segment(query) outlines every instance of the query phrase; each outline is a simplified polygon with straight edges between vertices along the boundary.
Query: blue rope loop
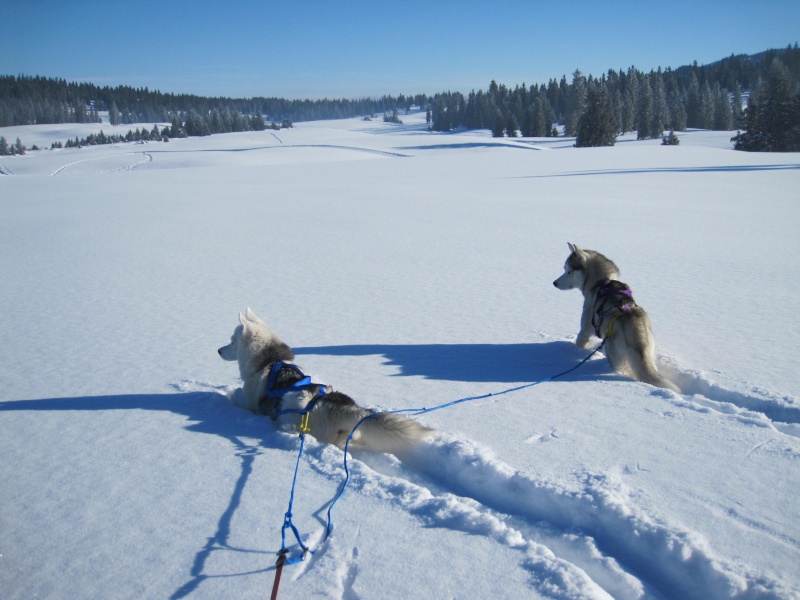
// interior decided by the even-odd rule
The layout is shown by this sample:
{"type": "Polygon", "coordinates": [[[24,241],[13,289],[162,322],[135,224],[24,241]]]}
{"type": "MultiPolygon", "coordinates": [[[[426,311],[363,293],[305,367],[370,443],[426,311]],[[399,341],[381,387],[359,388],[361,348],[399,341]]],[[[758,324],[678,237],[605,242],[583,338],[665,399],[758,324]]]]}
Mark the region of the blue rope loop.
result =
{"type": "Polygon", "coordinates": [[[269,398],[282,398],[285,394],[296,391],[304,391],[316,386],[317,389],[313,397],[303,408],[295,409],[284,409],[277,412],[278,417],[284,414],[297,414],[301,416],[301,423],[299,431],[301,441],[295,468],[288,507],[281,530],[281,549],[278,554],[283,560],[284,564],[295,564],[305,559],[306,555],[314,552],[303,543],[298,529],[293,522],[293,516],[292,512],[300,463],[304,451],[305,441],[305,434],[310,431],[308,427],[308,417],[312,412],[321,398],[326,395],[325,387],[311,382],[311,377],[307,376],[294,364],[278,361],[272,367],[268,376],[267,393],[269,398]],[[284,368],[290,368],[301,378],[288,386],[276,389],[275,384],[279,371],[284,368]],[[286,543],[286,536],[287,529],[291,530],[302,552],[299,556],[292,558],[287,558],[288,554],[286,543]]]}
{"type": "Polygon", "coordinates": [[[301,441],[296,463],[290,495],[289,505],[284,518],[284,522],[281,531],[281,549],[279,555],[288,556],[288,550],[286,544],[286,533],[287,529],[291,529],[303,554],[293,558],[285,558],[284,564],[295,564],[304,560],[308,553],[314,554],[302,541],[298,528],[294,524],[292,518],[292,512],[299,467],[305,444],[305,434],[301,432],[300,437],[301,441]]]}

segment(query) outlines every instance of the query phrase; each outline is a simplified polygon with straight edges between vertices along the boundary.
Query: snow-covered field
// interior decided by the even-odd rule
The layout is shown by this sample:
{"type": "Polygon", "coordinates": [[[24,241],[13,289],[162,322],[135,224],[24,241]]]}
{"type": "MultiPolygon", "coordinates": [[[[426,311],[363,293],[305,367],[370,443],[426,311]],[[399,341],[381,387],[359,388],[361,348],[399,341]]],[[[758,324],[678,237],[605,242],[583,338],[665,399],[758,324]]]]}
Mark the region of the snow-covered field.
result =
{"type": "MultiPolygon", "coordinates": [[[[426,407],[539,381],[577,364],[587,353],[574,345],[582,296],[553,288],[572,242],[608,254],[652,318],[662,370],[685,391],[679,395],[617,376],[600,354],[565,378],[418,417],[439,432],[434,442],[403,464],[391,456],[353,453],[351,485],[333,511],[334,533],[324,542],[325,512],[343,480],[343,453],[308,438],[298,477],[293,520],[316,554],[284,569],[279,598],[800,598],[800,301],[800,154],[743,154],[731,150],[730,133],[687,132],[675,148],[623,136],[614,148],[574,149],[569,139],[492,139],[487,132],[427,133],[419,112],[398,125],[353,120],[296,124],[291,130],[41,152],[0,162],[0,472],[0,596],[7,598],[264,598],[269,596],[300,438],[275,431],[271,421],[236,408],[226,399],[240,384],[235,365],[220,360],[215,350],[228,341],[239,312],[250,306],[295,348],[303,370],[373,408],[426,407]]],[[[0,129],[5,138],[42,146],[77,135],[39,127],[0,129]]]]}

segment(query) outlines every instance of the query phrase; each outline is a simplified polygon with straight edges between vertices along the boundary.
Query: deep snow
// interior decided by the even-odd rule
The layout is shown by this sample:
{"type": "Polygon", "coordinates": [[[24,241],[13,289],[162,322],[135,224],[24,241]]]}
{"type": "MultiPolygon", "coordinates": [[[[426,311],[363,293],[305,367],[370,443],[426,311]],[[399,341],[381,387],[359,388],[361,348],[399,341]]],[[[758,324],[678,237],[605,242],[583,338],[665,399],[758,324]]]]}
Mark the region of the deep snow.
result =
{"type": "MultiPolygon", "coordinates": [[[[293,346],[303,369],[367,405],[387,409],[429,406],[542,380],[576,364],[587,354],[574,345],[582,297],[554,289],[571,241],[609,255],[652,318],[662,370],[685,391],[679,395],[617,376],[600,355],[563,379],[418,417],[439,432],[435,441],[402,463],[391,456],[353,453],[351,485],[333,512],[334,533],[323,542],[326,508],[343,480],[342,452],[308,438],[299,474],[293,519],[316,554],[284,571],[279,598],[387,598],[663,598],[800,597],[800,410],[797,350],[800,155],[732,152],[729,133],[688,131],[676,148],[623,136],[614,148],[574,149],[569,139],[493,139],[485,132],[427,133],[419,112],[398,125],[353,120],[296,124],[295,129],[34,153],[0,160],[0,333],[0,586],[4,598],[267,598],[300,440],[228,402],[239,383],[235,367],[215,355],[236,324],[237,312],[250,306],[293,346]]],[[[41,126],[0,131],[31,146],[75,137],[41,126]]]]}

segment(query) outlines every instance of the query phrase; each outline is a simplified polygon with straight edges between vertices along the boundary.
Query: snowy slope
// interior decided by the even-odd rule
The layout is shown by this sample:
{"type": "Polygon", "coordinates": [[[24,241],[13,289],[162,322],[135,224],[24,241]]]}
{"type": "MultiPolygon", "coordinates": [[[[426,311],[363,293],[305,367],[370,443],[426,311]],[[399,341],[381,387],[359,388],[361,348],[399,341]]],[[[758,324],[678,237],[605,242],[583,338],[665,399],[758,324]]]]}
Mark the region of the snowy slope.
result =
{"type": "MultiPolygon", "coordinates": [[[[676,148],[623,136],[614,148],[574,149],[569,139],[493,139],[485,132],[428,134],[420,113],[398,125],[352,120],[298,124],[295,129],[3,156],[0,183],[0,456],[0,587],[7,598],[264,598],[269,593],[300,440],[228,402],[240,383],[234,366],[219,359],[215,350],[228,341],[239,311],[250,306],[293,346],[305,371],[374,408],[427,407],[547,379],[586,357],[572,342],[578,328],[581,294],[554,289],[571,241],[611,256],[653,321],[662,370],[685,391],[679,395],[617,376],[600,355],[562,379],[419,416],[439,432],[433,442],[402,462],[391,456],[353,453],[351,485],[333,511],[334,534],[324,541],[325,512],[343,480],[343,453],[308,438],[299,473],[293,519],[316,554],[284,570],[280,598],[791,598],[800,597],[800,386],[794,341],[800,337],[797,309],[800,155],[733,153],[728,133],[690,131],[676,148]]],[[[51,132],[13,128],[28,146],[51,132]]]]}

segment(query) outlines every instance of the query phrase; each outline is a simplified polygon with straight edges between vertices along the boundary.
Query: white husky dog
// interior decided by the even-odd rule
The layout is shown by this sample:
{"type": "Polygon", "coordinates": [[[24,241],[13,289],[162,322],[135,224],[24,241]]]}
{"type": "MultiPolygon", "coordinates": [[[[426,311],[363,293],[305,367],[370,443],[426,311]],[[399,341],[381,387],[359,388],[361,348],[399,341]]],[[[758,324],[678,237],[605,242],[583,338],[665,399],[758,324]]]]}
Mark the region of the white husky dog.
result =
{"type": "MultiPolygon", "coordinates": [[[[311,382],[293,362],[294,354],[290,347],[275,335],[268,326],[248,308],[245,316],[239,314],[240,324],[235,328],[230,344],[219,349],[218,353],[223,359],[238,362],[243,385],[242,391],[243,407],[257,414],[267,415],[277,422],[279,429],[296,432],[303,423],[306,431],[320,441],[343,448],[354,427],[363,419],[374,412],[359,406],[347,395],[334,391],[328,386],[311,382]]],[[[373,417],[366,419],[357,429],[351,440],[351,444],[382,452],[397,453],[410,448],[429,437],[433,431],[402,415],[389,413],[378,413],[373,417]]]]}
{"type": "Polygon", "coordinates": [[[613,262],[599,252],[582,249],[570,242],[569,247],[571,252],[566,261],[563,274],[552,283],[559,290],[579,289],[583,293],[584,299],[580,330],[576,340],[578,346],[585,348],[593,335],[604,340],[605,353],[613,369],[631,378],[680,393],[679,389],[657,371],[655,345],[649,318],[644,310],[636,304],[629,287],[618,280],[619,270],[613,262]]]}

